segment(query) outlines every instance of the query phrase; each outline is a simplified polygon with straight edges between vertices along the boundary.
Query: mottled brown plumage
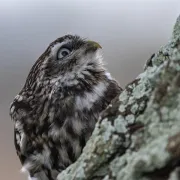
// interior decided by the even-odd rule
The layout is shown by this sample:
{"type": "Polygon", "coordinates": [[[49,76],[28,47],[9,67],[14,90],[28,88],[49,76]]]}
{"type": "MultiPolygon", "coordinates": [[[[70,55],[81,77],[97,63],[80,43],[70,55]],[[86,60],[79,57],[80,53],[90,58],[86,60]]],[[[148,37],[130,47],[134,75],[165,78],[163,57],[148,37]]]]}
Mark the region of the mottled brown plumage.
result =
{"type": "Polygon", "coordinates": [[[100,114],[107,106],[110,102],[121,90],[116,81],[112,79],[111,75],[104,67],[102,61],[101,49],[100,45],[92,41],[84,40],[77,36],[68,35],[59,38],[50,44],[46,51],[41,55],[32,68],[28,76],[25,84],[21,92],[17,95],[12,104],[10,110],[10,114],[14,123],[14,133],[16,150],[24,169],[29,173],[30,179],[43,180],[55,180],[58,173],[63,170],[77,159],[81,153],[94,128],[100,114]]]}

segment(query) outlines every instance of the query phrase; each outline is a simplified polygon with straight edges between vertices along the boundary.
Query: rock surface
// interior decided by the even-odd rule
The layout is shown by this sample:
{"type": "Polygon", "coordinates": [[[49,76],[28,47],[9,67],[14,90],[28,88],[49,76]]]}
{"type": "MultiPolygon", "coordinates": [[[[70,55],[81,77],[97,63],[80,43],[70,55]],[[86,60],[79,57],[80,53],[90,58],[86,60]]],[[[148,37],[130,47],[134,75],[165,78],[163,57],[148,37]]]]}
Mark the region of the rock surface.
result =
{"type": "Polygon", "coordinates": [[[168,44],[164,46],[146,62],[145,69],[134,81],[128,84],[120,95],[113,101],[102,115],[97,124],[92,136],[85,147],[82,154],[76,162],[59,174],[57,180],[176,180],[180,179],[180,16],[179,16],[174,27],[172,36],[168,44]]]}

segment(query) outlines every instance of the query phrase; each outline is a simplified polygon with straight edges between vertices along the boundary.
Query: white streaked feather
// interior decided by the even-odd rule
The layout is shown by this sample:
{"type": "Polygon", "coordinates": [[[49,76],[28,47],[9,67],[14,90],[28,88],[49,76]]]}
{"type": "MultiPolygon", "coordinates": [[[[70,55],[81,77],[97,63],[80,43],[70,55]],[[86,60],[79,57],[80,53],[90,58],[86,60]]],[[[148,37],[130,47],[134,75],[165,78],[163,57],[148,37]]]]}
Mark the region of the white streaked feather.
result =
{"type": "Polygon", "coordinates": [[[102,82],[101,82],[95,86],[94,87],[92,92],[86,92],[84,96],[83,97],[81,96],[77,96],[75,100],[76,107],[75,105],[75,107],[80,110],[82,110],[86,107],[88,110],[92,108],[93,104],[101,97],[103,96],[108,84],[106,82],[106,84],[102,82]]]}

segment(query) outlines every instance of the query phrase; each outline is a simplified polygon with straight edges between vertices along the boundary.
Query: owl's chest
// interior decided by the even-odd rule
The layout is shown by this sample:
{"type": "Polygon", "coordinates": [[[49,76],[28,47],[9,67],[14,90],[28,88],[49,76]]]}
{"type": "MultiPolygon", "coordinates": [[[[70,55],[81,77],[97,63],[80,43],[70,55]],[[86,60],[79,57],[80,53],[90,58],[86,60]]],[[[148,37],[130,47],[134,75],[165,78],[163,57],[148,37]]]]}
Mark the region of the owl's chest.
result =
{"type": "Polygon", "coordinates": [[[15,121],[22,125],[20,127],[31,140],[33,143],[35,139],[39,139],[36,137],[42,137],[44,141],[49,141],[50,138],[54,141],[59,140],[63,141],[65,139],[78,139],[84,136],[87,141],[92,132],[99,115],[102,110],[100,107],[103,102],[100,101],[98,94],[92,93],[87,92],[82,95],[72,96],[67,96],[66,98],[50,97],[52,98],[46,97],[42,99],[31,99],[31,101],[25,101],[25,98],[21,98],[15,101],[13,105],[13,114],[15,121]]]}
{"type": "Polygon", "coordinates": [[[62,162],[57,166],[67,166],[73,162],[77,159],[81,153],[84,146],[91,135],[94,128],[97,120],[100,113],[103,109],[105,104],[104,96],[99,93],[87,92],[87,93],[76,95],[78,96],[67,96],[67,98],[59,98],[55,97],[39,99],[32,99],[32,101],[27,101],[23,98],[18,99],[18,101],[13,104],[12,113],[13,118],[15,121],[15,127],[16,131],[20,133],[20,136],[16,135],[15,138],[18,149],[21,153],[28,157],[32,156],[33,157],[37,158],[37,153],[40,159],[36,159],[42,164],[46,164],[46,162],[52,162],[52,167],[59,162],[62,162]],[[41,161],[48,153],[48,156],[46,160],[41,161]],[[42,154],[46,151],[46,155],[42,154]]]}
{"type": "Polygon", "coordinates": [[[98,113],[94,113],[90,110],[86,110],[82,111],[82,109],[74,108],[74,104],[70,106],[64,103],[64,105],[56,109],[56,108],[52,111],[48,111],[45,116],[37,121],[32,121],[31,123],[25,122],[27,121],[22,122],[22,126],[19,128],[22,128],[21,135],[22,139],[19,140],[20,148],[23,153],[28,154],[34,154],[34,151],[41,155],[44,151],[44,147],[48,152],[56,152],[55,158],[53,154],[48,158],[52,158],[55,163],[58,158],[58,162],[62,162],[68,165],[75,161],[80,154],[87,141],[91,135],[95,125],[97,118],[98,113]]]}

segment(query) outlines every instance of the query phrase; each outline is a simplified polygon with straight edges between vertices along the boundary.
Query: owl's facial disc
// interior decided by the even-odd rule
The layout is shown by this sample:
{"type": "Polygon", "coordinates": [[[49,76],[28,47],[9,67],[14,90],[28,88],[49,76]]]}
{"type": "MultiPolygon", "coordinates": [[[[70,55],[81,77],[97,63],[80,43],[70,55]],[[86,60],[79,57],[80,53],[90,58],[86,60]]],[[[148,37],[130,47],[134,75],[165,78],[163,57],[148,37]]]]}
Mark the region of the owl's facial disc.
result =
{"type": "Polygon", "coordinates": [[[102,48],[97,42],[88,40],[81,39],[80,37],[76,36],[65,36],[63,40],[59,41],[57,40],[52,43],[52,45],[50,45],[51,52],[51,56],[56,62],[57,63],[66,65],[64,64],[72,62],[70,63],[72,63],[81,59],[82,60],[83,58],[86,62],[87,59],[93,59],[96,54],[98,50],[102,48]],[[88,58],[87,57],[88,55],[88,58]]]}
{"type": "Polygon", "coordinates": [[[62,42],[64,43],[57,44],[57,47],[52,49],[55,49],[56,59],[58,60],[62,60],[67,58],[72,55],[73,57],[73,54],[78,54],[78,52],[83,51],[84,51],[84,54],[95,52],[97,50],[102,48],[97,42],[93,41],[84,41],[80,39],[77,41],[73,41],[73,40],[62,42]]]}
{"type": "Polygon", "coordinates": [[[74,75],[71,76],[77,76],[75,75],[82,73],[80,72],[86,73],[87,69],[93,69],[94,72],[97,69],[103,68],[102,57],[102,52],[100,51],[101,47],[97,42],[83,39],[78,36],[74,36],[68,35],[63,37],[59,38],[53,42],[52,42],[48,48],[49,55],[45,64],[44,77],[53,78],[58,78],[62,76],[65,76],[70,73],[74,75]]]}

